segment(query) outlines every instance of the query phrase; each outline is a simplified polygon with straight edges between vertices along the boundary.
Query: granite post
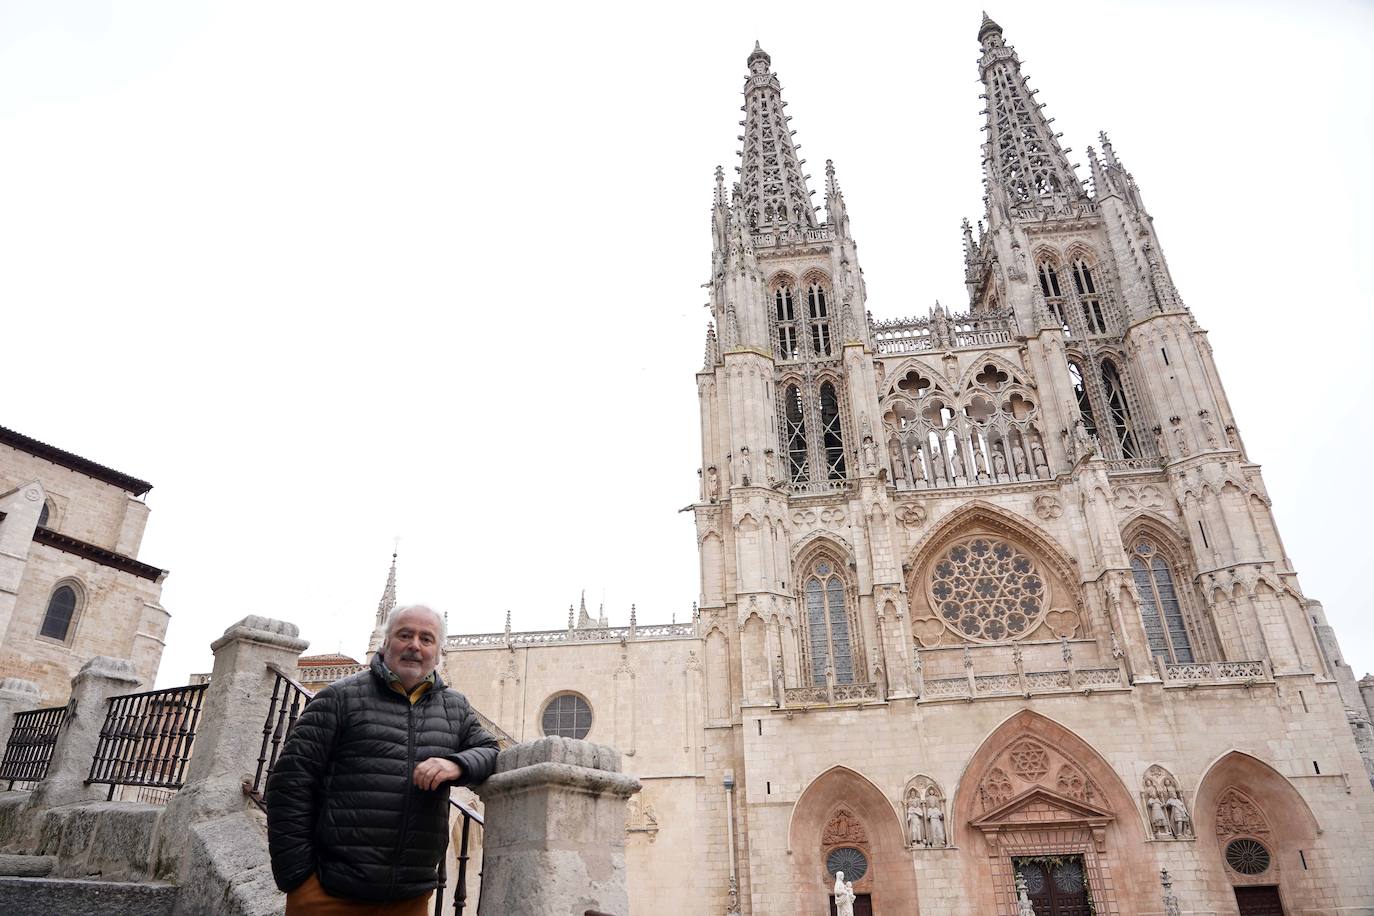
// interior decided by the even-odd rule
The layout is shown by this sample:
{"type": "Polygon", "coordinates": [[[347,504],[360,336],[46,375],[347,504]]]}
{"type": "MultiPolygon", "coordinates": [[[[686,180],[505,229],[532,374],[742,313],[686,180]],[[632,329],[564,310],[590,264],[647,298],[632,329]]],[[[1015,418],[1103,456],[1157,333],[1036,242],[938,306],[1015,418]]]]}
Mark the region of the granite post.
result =
{"type": "Polygon", "coordinates": [[[73,679],[66,717],[58,733],[46,777],[37,787],[30,798],[29,808],[48,808],[92,800],[103,800],[107,787],[85,783],[90,772],[111,697],[139,691],[140,681],[130,660],[97,655],[85,663],[73,679]]]}
{"type": "Polygon", "coordinates": [[[629,908],[625,866],[624,833],[626,801],[641,788],[638,779],[620,772],[620,754],[612,748],[566,738],[550,737],[504,749],[498,757],[496,773],[477,789],[484,803],[483,870],[478,916],[581,916],[589,911],[628,916],[629,908]]]}
{"type": "Polygon", "coordinates": [[[14,717],[16,713],[31,710],[39,707],[40,699],[40,692],[37,684],[20,678],[6,677],[0,679],[0,748],[5,748],[13,729],[14,717]]]}

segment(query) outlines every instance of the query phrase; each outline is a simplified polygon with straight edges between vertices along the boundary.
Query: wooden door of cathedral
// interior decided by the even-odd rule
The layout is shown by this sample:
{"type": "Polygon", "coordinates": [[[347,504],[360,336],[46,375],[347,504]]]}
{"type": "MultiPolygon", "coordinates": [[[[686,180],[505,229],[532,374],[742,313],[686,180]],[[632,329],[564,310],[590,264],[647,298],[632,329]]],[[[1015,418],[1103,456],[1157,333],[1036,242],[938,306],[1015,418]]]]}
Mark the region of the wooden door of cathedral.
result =
{"type": "Polygon", "coordinates": [[[1092,916],[1093,911],[1089,901],[1082,856],[1068,856],[1049,861],[1038,859],[1014,860],[1015,869],[1025,877],[1028,894],[1037,916],[1092,916]]]}
{"type": "Polygon", "coordinates": [[[1277,886],[1242,886],[1234,889],[1241,916],[1284,916],[1284,914],[1277,886]]]}
{"type": "MultiPolygon", "coordinates": [[[[854,916],[873,916],[873,912],[870,894],[855,894],[854,908],[853,906],[854,916]]],[[[829,908],[830,916],[837,916],[837,909],[835,899],[832,895],[829,899],[829,908]]]]}

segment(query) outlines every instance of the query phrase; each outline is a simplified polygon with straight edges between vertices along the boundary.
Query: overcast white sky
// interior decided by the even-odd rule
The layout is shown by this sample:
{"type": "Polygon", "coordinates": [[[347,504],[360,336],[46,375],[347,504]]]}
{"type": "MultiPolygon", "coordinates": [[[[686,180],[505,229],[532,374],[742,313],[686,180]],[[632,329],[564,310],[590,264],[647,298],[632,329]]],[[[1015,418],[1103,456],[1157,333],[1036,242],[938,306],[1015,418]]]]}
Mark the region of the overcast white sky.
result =
{"type": "MultiPolygon", "coordinates": [[[[922,313],[935,300],[964,305],[959,220],[981,216],[977,4],[606,4],[0,3],[0,292],[9,323],[3,424],[155,483],[142,559],[171,570],[163,600],[173,615],[160,685],[210,667],[209,642],[238,617],[256,612],[297,622],[315,651],[363,652],[395,536],[400,535],[400,596],[448,610],[453,631],[496,631],[511,608],[517,629],[561,627],[581,588],[621,623],[635,601],[643,623],[685,619],[698,589],[691,503],[700,455],[694,377],[701,360],[713,167],[734,165],[745,58],[757,37],[772,55],[819,195],[825,158],[836,161],[877,317],[922,313]]],[[[1374,632],[1365,577],[1374,504],[1365,470],[1374,443],[1365,414],[1372,320],[1368,174],[1374,131],[1367,66],[1374,5],[1363,3],[1018,3],[992,8],[1078,162],[1103,128],[1141,185],[1183,296],[1207,329],[1251,455],[1263,463],[1283,536],[1309,596],[1322,599],[1358,674],[1374,668],[1374,632]]]]}

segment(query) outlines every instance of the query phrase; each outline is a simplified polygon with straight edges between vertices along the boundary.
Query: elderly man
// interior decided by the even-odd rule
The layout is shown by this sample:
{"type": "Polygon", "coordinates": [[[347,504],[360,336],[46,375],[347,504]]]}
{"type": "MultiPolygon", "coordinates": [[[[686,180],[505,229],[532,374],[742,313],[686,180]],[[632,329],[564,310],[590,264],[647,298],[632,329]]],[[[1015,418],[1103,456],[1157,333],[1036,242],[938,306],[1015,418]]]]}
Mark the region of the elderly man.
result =
{"type": "Polygon", "coordinates": [[[385,638],[368,670],[330,685],[309,702],[288,738],[267,784],[269,846],[276,885],[288,894],[286,916],[348,916],[352,914],[421,915],[436,883],[436,870],[447,841],[449,786],[480,784],[494,770],[497,740],[481,727],[465,696],[445,686],[436,671],[444,634],[443,618],[426,606],[397,607],[387,619],[385,638]]]}

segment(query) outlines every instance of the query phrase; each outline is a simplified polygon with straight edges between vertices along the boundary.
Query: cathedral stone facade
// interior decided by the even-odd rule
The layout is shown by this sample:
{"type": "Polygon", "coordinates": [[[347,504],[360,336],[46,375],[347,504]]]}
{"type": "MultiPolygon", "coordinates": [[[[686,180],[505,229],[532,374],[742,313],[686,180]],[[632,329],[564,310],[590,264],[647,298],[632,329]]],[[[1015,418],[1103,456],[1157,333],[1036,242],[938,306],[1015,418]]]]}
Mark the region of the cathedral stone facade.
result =
{"type": "Polygon", "coordinates": [[[716,170],[710,310],[700,392],[702,459],[695,513],[701,572],[699,610],[682,624],[613,627],[583,611],[561,631],[450,636],[448,678],[516,740],[560,733],[615,745],[643,786],[625,821],[633,914],[827,914],[839,870],[853,886],[855,914],[1073,914],[1374,912],[1374,794],[1357,740],[1369,741],[1369,712],[1317,604],[1303,595],[1276,528],[1259,467],[1247,452],[1202,329],[1178,292],[1139,188],[1106,137],[1087,153],[1092,178],[1085,186],[1064,154],[998,25],[985,19],[978,33],[987,110],[985,219],[963,229],[968,302],[912,319],[874,319],[835,168],[826,162],[824,222],[813,205],[768,53],[749,54],[739,183],[716,170]]]}

